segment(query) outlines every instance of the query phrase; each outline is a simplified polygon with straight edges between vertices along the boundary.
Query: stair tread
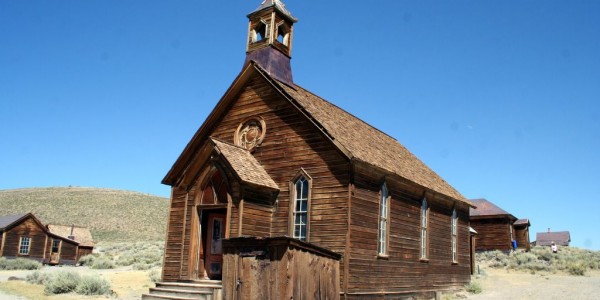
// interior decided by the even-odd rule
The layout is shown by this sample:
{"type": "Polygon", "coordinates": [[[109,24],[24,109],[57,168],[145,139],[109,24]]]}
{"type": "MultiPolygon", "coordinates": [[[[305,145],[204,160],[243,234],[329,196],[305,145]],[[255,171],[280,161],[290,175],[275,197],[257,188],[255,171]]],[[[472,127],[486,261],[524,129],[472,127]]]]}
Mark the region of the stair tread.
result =
{"type": "Polygon", "coordinates": [[[143,294],[142,297],[143,300],[145,298],[143,297],[148,297],[155,298],[173,300],[198,300],[197,298],[181,297],[172,296],[162,295],[147,294],[143,294]]]}
{"type": "Polygon", "coordinates": [[[177,293],[199,294],[211,294],[214,292],[210,291],[202,291],[190,290],[172,289],[164,288],[160,288],[156,287],[158,288],[150,288],[150,291],[172,292],[177,293]]]}

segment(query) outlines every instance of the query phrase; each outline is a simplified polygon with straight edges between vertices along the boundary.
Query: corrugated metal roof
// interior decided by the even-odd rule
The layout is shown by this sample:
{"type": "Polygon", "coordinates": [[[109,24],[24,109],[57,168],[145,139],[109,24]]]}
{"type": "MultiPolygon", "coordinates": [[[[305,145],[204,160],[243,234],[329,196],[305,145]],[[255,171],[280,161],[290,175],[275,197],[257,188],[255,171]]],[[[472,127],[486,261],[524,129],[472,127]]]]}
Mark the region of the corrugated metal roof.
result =
{"type": "Polygon", "coordinates": [[[26,213],[22,214],[10,215],[4,216],[0,216],[0,230],[4,230],[7,227],[11,225],[17,221],[23,218],[29,214],[30,213],[26,213]]]}

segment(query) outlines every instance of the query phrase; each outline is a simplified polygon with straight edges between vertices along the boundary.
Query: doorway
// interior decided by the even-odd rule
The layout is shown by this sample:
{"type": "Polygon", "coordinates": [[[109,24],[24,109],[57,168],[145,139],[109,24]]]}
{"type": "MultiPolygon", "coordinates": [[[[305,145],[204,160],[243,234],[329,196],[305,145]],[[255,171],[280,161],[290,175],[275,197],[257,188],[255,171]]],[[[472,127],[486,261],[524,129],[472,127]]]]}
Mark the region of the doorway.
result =
{"type": "Polygon", "coordinates": [[[60,260],[60,253],[62,241],[59,239],[54,239],[52,240],[50,258],[49,264],[54,265],[59,264],[60,260]]]}
{"type": "Polygon", "coordinates": [[[215,280],[220,280],[222,276],[223,254],[222,241],[225,237],[227,223],[226,218],[227,208],[216,208],[198,207],[197,213],[198,225],[194,233],[198,242],[196,247],[192,247],[193,262],[192,269],[193,269],[192,280],[198,280],[206,279],[215,280]]]}

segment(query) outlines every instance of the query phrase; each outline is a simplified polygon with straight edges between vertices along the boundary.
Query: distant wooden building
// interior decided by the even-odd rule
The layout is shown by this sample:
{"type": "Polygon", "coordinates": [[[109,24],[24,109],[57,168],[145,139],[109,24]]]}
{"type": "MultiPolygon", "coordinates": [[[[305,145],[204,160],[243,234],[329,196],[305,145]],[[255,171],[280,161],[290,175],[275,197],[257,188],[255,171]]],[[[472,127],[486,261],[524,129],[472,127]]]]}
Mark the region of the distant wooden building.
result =
{"type": "Polygon", "coordinates": [[[90,230],[88,228],[80,227],[73,225],[62,225],[48,224],[47,228],[50,233],[58,238],[52,238],[50,263],[55,264],[76,264],[80,258],[93,252],[94,244],[90,230]]]}
{"type": "Polygon", "coordinates": [[[513,223],[514,235],[516,241],[519,249],[525,249],[526,251],[530,251],[531,245],[530,238],[529,229],[531,225],[529,219],[519,219],[513,223]]]}
{"type": "Polygon", "coordinates": [[[514,238],[513,224],[517,219],[516,217],[486,199],[471,199],[471,201],[477,208],[470,208],[470,224],[477,233],[477,240],[476,251],[488,251],[492,250],[509,251],[512,249],[512,241],[514,238]]]}
{"type": "MultiPolygon", "coordinates": [[[[27,213],[0,217],[0,256],[11,258],[27,258],[49,264],[68,264],[72,265],[76,264],[81,256],[92,252],[94,246],[89,231],[84,228],[79,228],[79,232],[86,236],[85,240],[75,240],[65,236],[60,235],[61,231],[60,229],[53,232],[31,213],[27,213]]],[[[55,225],[48,225],[51,227],[55,225]]]]}
{"type": "MultiPolygon", "coordinates": [[[[396,140],[340,108],[296,84],[292,78],[290,61],[295,19],[280,1],[265,0],[258,9],[250,14],[246,61],[241,72],[188,144],[163,180],[172,189],[162,278],[164,282],[197,281],[202,279],[241,278],[224,272],[242,270],[248,267],[223,265],[223,239],[242,237],[276,238],[286,236],[315,246],[291,243],[291,253],[300,248],[323,249],[343,255],[339,265],[339,292],[345,299],[377,299],[413,296],[431,296],[437,291],[460,288],[470,281],[470,255],[469,208],[472,204],[396,140]]],[[[244,249],[243,240],[227,244],[237,256],[226,260],[241,265],[247,255],[267,255],[268,250],[244,249]],[[231,244],[241,250],[233,251],[231,244]]],[[[226,282],[235,290],[224,290],[224,298],[242,297],[247,283],[226,282]]],[[[284,259],[276,254],[273,259],[284,259]]]]}
{"type": "Polygon", "coordinates": [[[562,231],[552,232],[549,227],[548,232],[538,232],[536,235],[536,245],[541,246],[550,246],[553,242],[557,245],[562,246],[569,246],[571,240],[569,231],[562,231]]]}

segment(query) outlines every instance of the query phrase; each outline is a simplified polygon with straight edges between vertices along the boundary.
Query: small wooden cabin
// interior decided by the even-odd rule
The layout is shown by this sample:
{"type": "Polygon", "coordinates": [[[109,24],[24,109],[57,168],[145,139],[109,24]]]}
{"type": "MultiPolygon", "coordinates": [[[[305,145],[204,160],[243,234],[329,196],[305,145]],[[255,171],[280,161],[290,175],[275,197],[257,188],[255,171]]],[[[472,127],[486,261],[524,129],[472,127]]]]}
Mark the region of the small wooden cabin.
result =
{"type": "Polygon", "coordinates": [[[518,249],[523,249],[529,252],[531,247],[529,229],[531,225],[529,219],[519,219],[513,223],[514,232],[514,236],[517,242],[518,249]]]}
{"type": "Polygon", "coordinates": [[[73,225],[62,225],[48,224],[47,228],[50,233],[57,237],[52,238],[50,264],[77,264],[80,258],[93,252],[94,244],[90,230],[84,227],[80,227],[73,225]]]}
{"type": "MultiPolygon", "coordinates": [[[[243,261],[243,256],[223,261],[223,239],[242,237],[272,238],[289,237],[341,255],[339,266],[339,292],[344,299],[381,299],[416,296],[431,297],[438,291],[460,288],[470,281],[471,266],[470,255],[469,209],[472,204],[396,140],[294,82],[290,62],[295,19],[280,1],[265,0],[249,17],[246,61],[241,72],[187,145],[162,182],[172,187],[162,281],[169,282],[235,278],[237,274],[222,274],[231,270],[228,261],[243,261]]],[[[236,282],[223,282],[226,299],[240,291],[227,291],[228,287],[238,287],[236,282]]],[[[232,244],[245,249],[237,240],[232,244]]],[[[230,249],[230,253],[247,253],[230,249]]]]}
{"type": "MultiPolygon", "coordinates": [[[[512,249],[512,242],[516,237],[513,225],[517,218],[503,209],[491,202],[485,199],[471,199],[471,201],[477,208],[470,208],[470,224],[477,233],[477,242],[476,251],[485,251],[498,250],[507,252],[512,249]]],[[[520,247],[530,244],[528,242],[521,246],[517,239],[517,245],[520,247]]]]}
{"type": "Polygon", "coordinates": [[[569,231],[562,231],[552,232],[549,227],[547,232],[538,232],[536,235],[536,245],[541,246],[550,246],[553,242],[557,245],[562,246],[569,246],[571,240],[569,231]]]}
{"type": "Polygon", "coordinates": [[[91,234],[88,229],[79,227],[77,231],[73,232],[80,234],[82,238],[78,240],[69,237],[73,236],[63,235],[65,231],[58,226],[52,225],[44,226],[40,220],[31,213],[27,213],[0,217],[0,256],[11,258],[26,258],[49,264],[56,265],[60,264],[75,265],[81,256],[91,253],[94,245],[91,238],[91,234]]]}
{"type": "Polygon", "coordinates": [[[31,213],[11,215],[0,217],[0,256],[8,258],[27,258],[43,262],[46,260],[48,237],[47,231],[42,223],[31,213]]]}

